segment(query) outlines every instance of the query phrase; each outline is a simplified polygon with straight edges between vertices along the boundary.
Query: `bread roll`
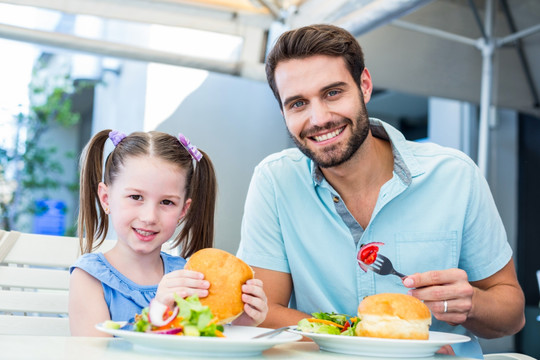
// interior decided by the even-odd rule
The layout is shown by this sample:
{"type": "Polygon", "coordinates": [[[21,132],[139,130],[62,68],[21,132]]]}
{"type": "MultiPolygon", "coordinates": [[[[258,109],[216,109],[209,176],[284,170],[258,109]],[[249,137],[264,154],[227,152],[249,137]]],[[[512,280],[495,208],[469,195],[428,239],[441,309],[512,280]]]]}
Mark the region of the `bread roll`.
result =
{"type": "Polygon", "coordinates": [[[427,340],[429,337],[429,327],[431,324],[431,314],[429,308],[422,302],[413,296],[395,293],[382,293],[365,297],[361,302],[358,308],[358,312],[359,322],[356,328],[356,335],[360,336],[401,339],[410,339],[427,340]]]}
{"type": "Polygon", "coordinates": [[[210,282],[209,296],[199,299],[201,303],[209,307],[214,315],[218,317],[220,324],[224,324],[232,321],[242,313],[244,304],[241,298],[242,294],[242,285],[249,279],[254,278],[254,273],[250,266],[235,256],[223,250],[212,248],[207,248],[198,251],[189,258],[185,266],[185,269],[196,271],[203,273],[206,280],[210,282]]]}

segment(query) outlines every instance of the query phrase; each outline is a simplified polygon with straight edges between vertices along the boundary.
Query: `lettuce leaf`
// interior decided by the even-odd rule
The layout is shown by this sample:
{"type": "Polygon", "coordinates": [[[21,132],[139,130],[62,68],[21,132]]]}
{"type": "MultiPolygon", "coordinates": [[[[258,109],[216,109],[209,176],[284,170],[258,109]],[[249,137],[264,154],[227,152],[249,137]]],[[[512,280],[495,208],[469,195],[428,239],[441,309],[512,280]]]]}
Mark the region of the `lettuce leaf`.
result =
{"type": "Polygon", "coordinates": [[[335,312],[329,313],[320,312],[318,313],[312,313],[311,315],[315,318],[319,319],[332,321],[338,324],[344,326],[347,321],[349,317],[350,319],[349,315],[333,313],[335,312]]]}
{"type": "MultiPolygon", "coordinates": [[[[182,318],[181,325],[185,330],[184,334],[188,336],[216,336],[216,330],[223,332],[223,326],[212,323],[211,322],[214,317],[209,307],[201,304],[197,295],[193,295],[185,298],[180,297],[175,294],[174,297],[179,309],[178,317],[182,318]]],[[[148,320],[148,307],[144,307],[141,314],[136,316],[137,319],[134,325],[134,331],[143,332],[152,331],[152,325],[148,320]]]]}
{"type": "Polygon", "coordinates": [[[337,327],[332,325],[317,323],[310,322],[306,319],[301,319],[298,324],[298,330],[305,332],[323,334],[328,334],[339,335],[341,330],[337,327]]]}
{"type": "Polygon", "coordinates": [[[342,314],[319,312],[317,313],[312,313],[313,318],[331,321],[346,328],[345,330],[336,326],[329,324],[325,324],[318,322],[312,322],[307,319],[303,319],[298,322],[297,328],[299,331],[322,334],[340,335],[347,336],[356,336],[355,330],[358,323],[354,317],[354,319],[347,315],[342,314]]]}

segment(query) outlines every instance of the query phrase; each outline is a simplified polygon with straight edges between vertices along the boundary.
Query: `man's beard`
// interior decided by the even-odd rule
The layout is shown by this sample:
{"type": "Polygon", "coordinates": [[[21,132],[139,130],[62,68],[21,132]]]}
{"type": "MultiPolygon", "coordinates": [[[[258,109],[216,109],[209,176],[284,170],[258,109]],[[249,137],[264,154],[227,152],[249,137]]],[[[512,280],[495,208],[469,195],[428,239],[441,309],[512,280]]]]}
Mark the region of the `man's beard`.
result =
{"type": "MultiPolygon", "coordinates": [[[[350,118],[344,118],[341,124],[334,122],[329,123],[322,127],[316,126],[310,129],[310,133],[316,133],[325,130],[335,129],[341,126],[348,124],[352,130],[352,134],[345,148],[340,149],[337,144],[326,147],[324,150],[317,153],[311,150],[306,146],[296,137],[289,132],[289,135],[301,152],[318,164],[322,168],[327,168],[340,165],[349,160],[357,151],[366,139],[369,132],[369,120],[366,107],[362,100],[361,108],[354,123],[350,118]]],[[[301,133],[299,138],[304,139],[308,136],[301,133]]]]}

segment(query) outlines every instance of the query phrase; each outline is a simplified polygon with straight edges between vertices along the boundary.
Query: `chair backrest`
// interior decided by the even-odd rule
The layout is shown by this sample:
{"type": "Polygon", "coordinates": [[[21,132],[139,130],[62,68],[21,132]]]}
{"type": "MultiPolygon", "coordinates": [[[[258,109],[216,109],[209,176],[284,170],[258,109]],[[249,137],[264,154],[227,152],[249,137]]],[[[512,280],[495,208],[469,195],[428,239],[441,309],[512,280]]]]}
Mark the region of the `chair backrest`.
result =
{"type": "MultiPolygon", "coordinates": [[[[14,231],[8,232],[0,230],[0,334],[53,335],[69,335],[68,306],[69,276],[69,268],[80,255],[78,238],[74,237],[57,236],[21,233],[14,231]]],[[[114,245],[114,241],[106,240],[99,250],[105,252],[114,245]]]]}

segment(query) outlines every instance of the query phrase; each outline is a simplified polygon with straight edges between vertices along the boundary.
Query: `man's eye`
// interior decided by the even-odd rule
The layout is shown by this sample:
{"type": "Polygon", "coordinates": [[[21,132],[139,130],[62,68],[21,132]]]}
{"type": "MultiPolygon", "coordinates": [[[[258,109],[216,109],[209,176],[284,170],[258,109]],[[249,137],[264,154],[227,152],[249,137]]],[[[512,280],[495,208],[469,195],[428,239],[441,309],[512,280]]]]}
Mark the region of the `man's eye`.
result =
{"type": "Polygon", "coordinates": [[[340,92],[337,90],[331,90],[328,92],[328,96],[330,96],[330,97],[338,95],[340,92]]]}
{"type": "Polygon", "coordinates": [[[291,108],[298,108],[304,105],[306,103],[303,101],[299,100],[291,104],[291,108]]]}
{"type": "Polygon", "coordinates": [[[141,200],[142,198],[142,196],[140,195],[130,195],[130,198],[134,200],[141,200]]]}

